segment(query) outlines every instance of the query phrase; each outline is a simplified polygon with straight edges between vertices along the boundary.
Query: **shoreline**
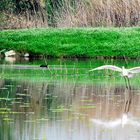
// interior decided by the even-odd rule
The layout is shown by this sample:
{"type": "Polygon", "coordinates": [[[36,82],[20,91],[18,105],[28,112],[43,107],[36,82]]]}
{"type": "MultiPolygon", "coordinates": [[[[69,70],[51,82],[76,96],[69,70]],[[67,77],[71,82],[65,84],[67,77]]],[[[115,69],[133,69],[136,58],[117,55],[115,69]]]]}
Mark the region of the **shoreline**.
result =
{"type": "Polygon", "coordinates": [[[0,33],[0,48],[1,50],[5,49],[6,51],[13,50],[17,52],[17,57],[22,56],[26,53],[29,53],[31,59],[32,58],[36,57],[40,58],[44,57],[53,58],[84,58],[107,59],[139,59],[140,53],[140,28],[136,27],[132,27],[128,28],[129,27],[125,28],[42,28],[26,29],[6,30],[2,30],[0,33]]]}

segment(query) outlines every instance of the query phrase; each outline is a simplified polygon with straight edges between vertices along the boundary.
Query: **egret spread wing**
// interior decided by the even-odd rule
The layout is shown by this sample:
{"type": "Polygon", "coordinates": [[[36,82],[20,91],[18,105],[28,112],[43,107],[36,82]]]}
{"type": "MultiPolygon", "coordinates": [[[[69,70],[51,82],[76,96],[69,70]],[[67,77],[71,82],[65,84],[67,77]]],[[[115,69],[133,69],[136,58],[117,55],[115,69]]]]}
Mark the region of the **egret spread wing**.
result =
{"type": "Polygon", "coordinates": [[[90,70],[91,71],[97,70],[108,69],[120,72],[122,72],[122,69],[116,66],[110,65],[103,65],[105,66],[101,66],[90,70]]]}
{"type": "Polygon", "coordinates": [[[127,70],[131,73],[139,73],[140,71],[140,67],[135,67],[127,70]]]}

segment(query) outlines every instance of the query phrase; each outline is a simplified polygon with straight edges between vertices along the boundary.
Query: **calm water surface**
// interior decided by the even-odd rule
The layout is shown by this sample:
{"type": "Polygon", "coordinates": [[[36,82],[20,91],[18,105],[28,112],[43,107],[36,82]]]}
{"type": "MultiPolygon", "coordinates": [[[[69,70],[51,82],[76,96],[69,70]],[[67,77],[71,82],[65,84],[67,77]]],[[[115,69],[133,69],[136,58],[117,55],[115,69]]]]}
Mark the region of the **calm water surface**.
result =
{"type": "Polygon", "coordinates": [[[1,61],[0,69],[1,73],[0,86],[0,140],[139,140],[140,138],[140,79],[139,81],[140,75],[138,74],[130,80],[131,89],[126,88],[126,84],[125,81],[118,73],[110,71],[100,71],[89,73],[88,70],[95,67],[106,64],[114,64],[120,66],[124,65],[128,67],[139,66],[140,62],[136,61],[125,61],[103,60],[47,60],[50,69],[35,69],[41,64],[45,62],[44,60],[40,61],[35,60],[33,61],[22,61],[14,62],[14,65],[10,63],[5,61],[1,61]],[[19,69],[15,65],[33,66],[30,69],[19,69]],[[3,67],[8,65],[11,67],[3,67]]]}

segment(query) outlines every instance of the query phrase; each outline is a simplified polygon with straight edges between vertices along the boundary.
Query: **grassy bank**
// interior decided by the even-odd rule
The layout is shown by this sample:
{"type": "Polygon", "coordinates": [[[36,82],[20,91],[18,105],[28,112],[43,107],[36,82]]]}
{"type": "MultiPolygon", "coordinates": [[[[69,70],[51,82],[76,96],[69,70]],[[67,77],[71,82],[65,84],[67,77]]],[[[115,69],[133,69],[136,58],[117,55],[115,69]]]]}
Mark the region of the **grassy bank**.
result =
{"type": "Polygon", "coordinates": [[[62,29],[46,28],[42,28],[38,29],[30,29],[10,30],[6,30],[0,31],[0,50],[4,49],[8,50],[13,49],[19,52],[29,52],[30,54],[37,55],[42,55],[42,54],[55,57],[73,57],[77,56],[82,57],[94,57],[103,56],[114,57],[112,56],[121,57],[139,57],[140,53],[140,28],[71,28],[67,29],[67,28],[62,29]]]}

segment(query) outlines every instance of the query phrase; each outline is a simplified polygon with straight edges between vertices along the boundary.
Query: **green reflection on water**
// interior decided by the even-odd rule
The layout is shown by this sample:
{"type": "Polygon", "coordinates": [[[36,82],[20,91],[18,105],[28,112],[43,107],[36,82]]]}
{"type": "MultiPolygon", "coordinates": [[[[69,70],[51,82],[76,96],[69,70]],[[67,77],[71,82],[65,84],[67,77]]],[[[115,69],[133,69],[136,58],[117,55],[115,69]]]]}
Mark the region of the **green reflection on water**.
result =
{"type": "MultiPolygon", "coordinates": [[[[65,138],[66,134],[67,133],[61,134],[61,138],[51,135],[50,137],[48,132],[51,128],[54,134],[54,130],[62,132],[63,128],[71,126],[73,128],[69,128],[68,132],[75,132],[78,127],[78,131],[84,128],[80,125],[85,125],[87,129],[87,133],[84,131],[83,135],[80,136],[81,132],[77,132],[77,136],[74,140],[82,138],[82,136],[88,139],[92,139],[94,140],[94,136],[89,134],[93,132],[99,134],[96,130],[92,130],[91,122],[88,121],[93,117],[96,117],[100,119],[115,119],[121,115],[124,101],[125,85],[124,80],[117,72],[107,71],[98,71],[90,73],[87,71],[95,67],[106,64],[111,64],[119,66],[126,66],[131,67],[138,66],[140,62],[128,61],[126,64],[126,61],[102,60],[80,60],[82,61],[74,60],[48,60],[47,64],[48,63],[50,70],[33,70],[29,69],[25,70],[18,70],[13,68],[7,69],[1,69],[0,92],[0,131],[0,139],[5,140],[15,140],[15,136],[18,135],[18,140],[42,139],[46,137],[49,140],[60,140],[65,138]],[[38,131],[42,127],[42,131],[38,131]],[[54,127],[52,127],[54,122],[54,127]],[[56,125],[60,124],[60,126],[56,125]],[[86,134],[90,136],[84,135],[86,134]]],[[[139,74],[131,80],[132,87],[136,97],[135,98],[132,110],[132,112],[136,112],[135,115],[140,116],[139,108],[139,104],[138,100],[140,95],[139,90],[139,74]],[[136,108],[137,106],[137,110],[133,110],[136,108]]],[[[36,61],[34,62],[30,62],[25,64],[30,65],[35,64],[39,66],[44,61],[36,61]]],[[[118,136],[112,132],[115,130],[111,130],[112,135],[118,136]]],[[[107,135],[103,136],[107,139],[107,135]]],[[[105,132],[109,131],[106,128],[105,132]]],[[[102,129],[98,131],[101,132],[102,129]]]]}
{"type": "MultiPolygon", "coordinates": [[[[99,71],[89,72],[90,69],[103,65],[107,64],[116,65],[121,67],[124,66],[128,68],[140,65],[140,63],[139,61],[127,60],[97,60],[93,59],[87,60],[61,60],[57,59],[59,60],[44,60],[35,61],[20,63],[20,64],[29,65],[34,65],[39,67],[37,68],[39,68],[40,64],[47,63],[49,68],[47,69],[16,69],[11,65],[11,68],[8,69],[4,68],[0,68],[1,76],[1,78],[7,78],[19,80],[39,81],[46,81],[44,80],[51,81],[55,80],[58,81],[67,81],[71,82],[75,81],[77,82],[81,82],[86,83],[84,82],[90,83],[94,81],[95,82],[100,82],[98,83],[105,82],[108,80],[111,80],[116,82],[119,81],[119,83],[123,83],[123,78],[121,78],[119,73],[113,71],[107,70],[103,70],[99,71]]],[[[140,75],[138,74],[130,81],[137,81],[134,83],[139,83],[139,81],[138,79],[140,75]]],[[[16,64],[19,64],[17,61],[16,64]]]]}

